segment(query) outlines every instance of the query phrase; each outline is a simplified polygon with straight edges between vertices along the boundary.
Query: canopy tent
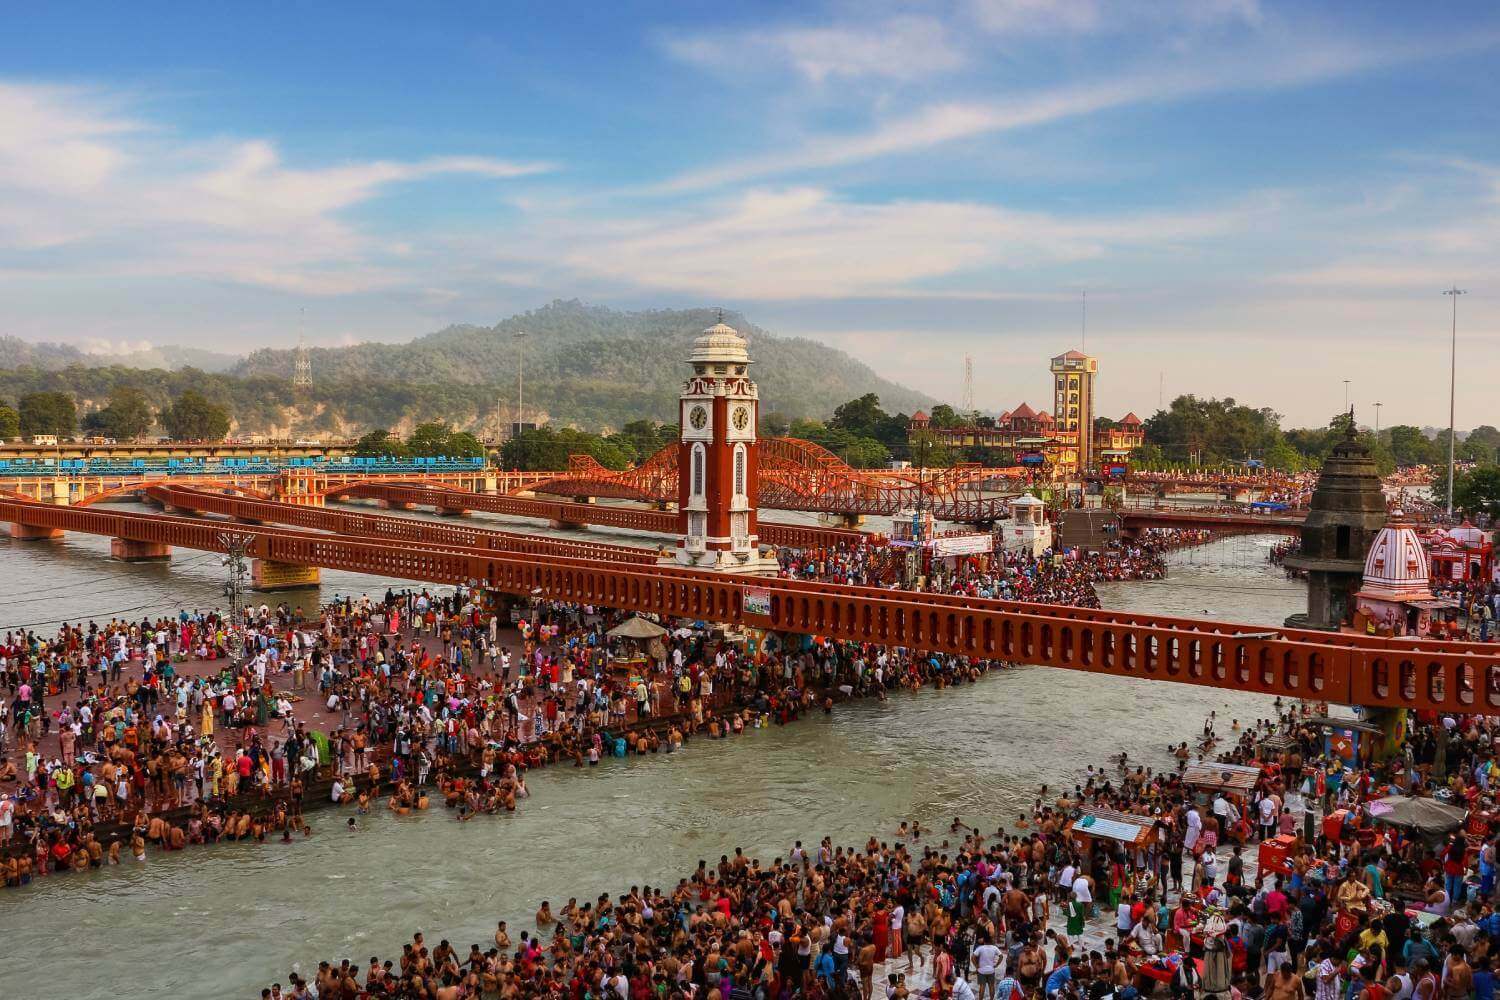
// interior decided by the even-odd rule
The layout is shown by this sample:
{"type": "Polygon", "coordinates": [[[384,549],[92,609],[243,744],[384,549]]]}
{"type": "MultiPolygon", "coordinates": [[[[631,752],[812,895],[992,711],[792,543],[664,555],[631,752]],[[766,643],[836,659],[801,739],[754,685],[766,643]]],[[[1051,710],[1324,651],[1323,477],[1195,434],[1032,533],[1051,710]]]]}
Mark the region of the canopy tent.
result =
{"type": "Polygon", "coordinates": [[[1130,846],[1143,849],[1152,845],[1155,818],[1104,809],[1087,810],[1065,829],[1077,842],[1086,837],[1103,838],[1118,841],[1130,846]]]}
{"type": "Polygon", "coordinates": [[[1247,793],[1254,788],[1261,774],[1261,767],[1212,762],[1196,762],[1188,765],[1181,776],[1184,783],[1201,788],[1247,793]]]}
{"type": "Polygon", "coordinates": [[[643,640],[661,637],[667,634],[667,629],[656,623],[639,616],[635,616],[609,630],[607,634],[611,637],[620,637],[643,640]]]}
{"type": "Polygon", "coordinates": [[[1449,833],[1461,827],[1468,813],[1463,808],[1446,804],[1430,798],[1415,798],[1393,795],[1369,803],[1369,812],[1375,821],[1402,828],[1409,829],[1426,836],[1434,837],[1449,833]]]}

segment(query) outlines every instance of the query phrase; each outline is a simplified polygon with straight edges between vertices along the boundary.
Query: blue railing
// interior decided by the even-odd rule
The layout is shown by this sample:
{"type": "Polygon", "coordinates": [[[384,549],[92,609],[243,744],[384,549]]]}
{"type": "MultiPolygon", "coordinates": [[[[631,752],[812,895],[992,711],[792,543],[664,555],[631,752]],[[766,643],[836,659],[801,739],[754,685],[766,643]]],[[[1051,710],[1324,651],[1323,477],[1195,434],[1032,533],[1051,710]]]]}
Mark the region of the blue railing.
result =
{"type": "Polygon", "coordinates": [[[406,459],[346,457],[333,460],[318,458],[291,458],[278,461],[264,458],[179,459],[0,459],[0,476],[141,475],[193,476],[215,476],[277,473],[289,469],[303,469],[320,472],[338,473],[363,472],[374,474],[422,473],[476,471],[485,468],[486,459],[438,456],[406,459]]]}

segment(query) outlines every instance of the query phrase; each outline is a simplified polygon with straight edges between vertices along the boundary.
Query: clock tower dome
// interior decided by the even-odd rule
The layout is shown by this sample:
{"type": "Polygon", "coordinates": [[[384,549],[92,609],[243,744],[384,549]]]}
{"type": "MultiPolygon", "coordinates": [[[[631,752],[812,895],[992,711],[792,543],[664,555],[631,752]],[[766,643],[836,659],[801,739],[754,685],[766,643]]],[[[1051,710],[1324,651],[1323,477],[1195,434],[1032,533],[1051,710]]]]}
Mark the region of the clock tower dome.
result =
{"type": "Polygon", "coordinates": [[[749,358],[746,340],[721,320],[696,338],[687,363],[693,367],[680,398],[679,492],[679,537],[675,560],[681,565],[740,573],[756,573],[774,570],[774,564],[759,554],[757,519],[757,458],[758,388],[748,375],[749,358]]]}

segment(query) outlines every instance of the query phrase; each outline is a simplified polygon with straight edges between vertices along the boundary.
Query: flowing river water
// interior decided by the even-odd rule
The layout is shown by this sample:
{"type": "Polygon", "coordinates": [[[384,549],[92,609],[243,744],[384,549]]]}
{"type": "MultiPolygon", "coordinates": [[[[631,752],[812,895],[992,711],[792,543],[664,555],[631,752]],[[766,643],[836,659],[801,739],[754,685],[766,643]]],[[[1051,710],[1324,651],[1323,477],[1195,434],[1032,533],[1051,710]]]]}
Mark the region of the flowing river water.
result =
{"type": "MultiPolygon", "coordinates": [[[[990,831],[1027,810],[1040,785],[1071,784],[1121,750],[1146,763],[1169,767],[1167,744],[1192,738],[1210,710],[1245,721],[1270,714],[1270,700],[1262,696],[1033,667],[988,674],[979,684],[840,706],[834,713],[724,741],[693,740],[683,752],[606,762],[593,769],[551,768],[530,776],[533,797],[514,814],[459,823],[443,808],[402,818],[378,809],[348,833],[330,812],[311,811],[314,837],[288,845],[240,843],[198,847],[94,873],[37,879],[25,889],[0,891],[0,940],[9,959],[4,996],[90,998],[250,998],[295,967],[309,975],[320,959],[395,957],[415,929],[466,950],[472,941],[488,946],[498,919],[525,930],[540,900],[590,899],[638,884],[674,884],[704,858],[712,862],[739,845],[763,861],[784,854],[794,840],[862,843],[872,833],[889,838],[902,818],[942,832],[955,815],[990,831]]],[[[168,566],[110,563],[106,540],[71,535],[59,543],[0,542],[0,628],[115,613],[138,616],[221,604],[219,557],[182,551],[168,566]]],[[[1107,607],[1275,625],[1305,604],[1305,588],[1264,561],[1273,537],[1235,538],[1173,555],[1167,581],[1102,584],[1100,596],[1107,607]]],[[[387,581],[329,572],[321,594],[383,592],[387,581]]],[[[296,595],[307,608],[317,597],[309,590],[296,595]]]]}

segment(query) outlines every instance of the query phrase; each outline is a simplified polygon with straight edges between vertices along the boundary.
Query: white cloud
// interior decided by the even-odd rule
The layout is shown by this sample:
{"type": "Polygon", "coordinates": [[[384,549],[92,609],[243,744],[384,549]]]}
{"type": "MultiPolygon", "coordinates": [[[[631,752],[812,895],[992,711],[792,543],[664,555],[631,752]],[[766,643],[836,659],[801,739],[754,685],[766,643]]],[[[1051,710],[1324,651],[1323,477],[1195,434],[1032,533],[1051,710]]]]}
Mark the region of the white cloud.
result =
{"type": "Polygon", "coordinates": [[[1036,212],[1021,212],[983,203],[924,200],[877,203],[845,202],[818,188],[758,189],[693,214],[590,226],[586,234],[581,229],[562,253],[569,263],[582,271],[648,287],[744,299],[809,299],[897,295],[931,281],[966,275],[981,269],[1021,269],[1098,258],[1116,250],[1152,248],[1170,251],[1199,239],[1236,229],[1279,208],[1276,199],[1255,199],[1224,209],[1197,213],[1153,214],[1073,220],[1036,212]]]}
{"type": "Polygon", "coordinates": [[[987,31],[1003,33],[1042,34],[1061,31],[1072,32],[1090,31],[1099,27],[1104,18],[1098,0],[972,0],[971,7],[975,20],[987,31]]]}
{"type": "Polygon", "coordinates": [[[932,17],[901,15],[874,24],[806,26],[793,26],[747,32],[667,37],[663,43],[666,50],[677,58],[716,73],[737,77],[763,64],[789,66],[805,78],[819,84],[830,79],[871,77],[910,80],[960,68],[967,60],[942,21],[932,17]]]}
{"type": "MultiPolygon", "coordinates": [[[[884,115],[863,131],[813,132],[799,144],[760,155],[738,155],[732,162],[685,171],[655,186],[658,192],[678,193],[858,163],[927,150],[950,142],[1052,124],[1121,108],[1154,103],[1176,103],[1216,94],[1276,90],[1349,76],[1378,67],[1460,51],[1494,47],[1500,40],[1496,33],[1476,32],[1458,39],[1373,41],[1279,25],[1231,38],[1226,42],[1140,58],[1134,66],[1091,81],[992,97],[972,97],[979,87],[969,86],[958,99],[928,101],[912,110],[884,115]]],[[[1238,9],[1239,5],[1226,3],[1212,8],[1238,9]]]]}
{"type": "Polygon", "coordinates": [[[53,273],[70,269],[83,273],[157,277],[188,276],[315,294],[341,294],[385,285],[396,277],[380,263],[392,253],[340,214],[385,193],[390,187],[450,173],[505,180],[546,170],[544,165],[465,156],[438,157],[409,162],[378,160],[311,168],[286,166],[273,143],[262,140],[185,143],[126,114],[114,102],[88,90],[0,83],[0,250],[30,255],[46,250],[53,273]]]}

